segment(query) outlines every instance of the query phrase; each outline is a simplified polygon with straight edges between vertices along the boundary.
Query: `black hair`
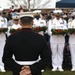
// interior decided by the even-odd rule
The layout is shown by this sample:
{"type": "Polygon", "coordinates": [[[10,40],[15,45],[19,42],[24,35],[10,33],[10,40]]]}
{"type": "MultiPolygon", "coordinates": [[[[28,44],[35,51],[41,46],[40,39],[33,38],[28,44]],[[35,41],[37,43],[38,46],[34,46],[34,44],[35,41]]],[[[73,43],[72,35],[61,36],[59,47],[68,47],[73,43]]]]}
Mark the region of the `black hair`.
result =
{"type": "Polygon", "coordinates": [[[21,17],[20,20],[21,21],[23,25],[30,25],[32,23],[33,19],[33,17],[27,16],[23,16],[25,17],[21,17]]]}

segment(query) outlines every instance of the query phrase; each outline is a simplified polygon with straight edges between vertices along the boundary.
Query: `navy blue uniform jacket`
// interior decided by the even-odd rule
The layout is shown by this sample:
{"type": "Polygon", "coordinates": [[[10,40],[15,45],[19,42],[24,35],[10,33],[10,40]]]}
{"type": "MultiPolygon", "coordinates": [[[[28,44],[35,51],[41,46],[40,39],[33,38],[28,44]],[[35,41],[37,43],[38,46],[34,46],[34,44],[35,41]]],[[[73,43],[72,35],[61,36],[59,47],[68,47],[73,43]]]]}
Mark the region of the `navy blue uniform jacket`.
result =
{"type": "Polygon", "coordinates": [[[34,32],[29,28],[24,28],[18,32],[15,33],[9,36],[7,40],[4,48],[3,61],[3,62],[7,68],[8,67],[13,73],[13,75],[19,75],[19,71],[20,72],[23,65],[20,65],[15,62],[12,57],[14,53],[15,59],[15,60],[20,61],[33,61],[37,60],[39,55],[40,55],[41,59],[39,62],[32,64],[34,65],[29,65],[32,73],[32,75],[41,75],[41,70],[50,62],[50,58],[49,49],[45,39],[43,36],[38,34],[34,32]]]}

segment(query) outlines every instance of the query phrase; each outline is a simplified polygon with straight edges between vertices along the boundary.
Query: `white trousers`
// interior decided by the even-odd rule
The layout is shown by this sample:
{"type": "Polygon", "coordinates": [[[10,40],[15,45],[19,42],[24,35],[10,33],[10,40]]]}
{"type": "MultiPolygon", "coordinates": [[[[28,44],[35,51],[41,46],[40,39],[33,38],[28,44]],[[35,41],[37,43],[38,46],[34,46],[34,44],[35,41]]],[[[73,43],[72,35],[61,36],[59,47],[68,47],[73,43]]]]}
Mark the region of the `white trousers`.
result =
{"type": "Polygon", "coordinates": [[[64,36],[52,36],[50,40],[52,41],[50,43],[52,55],[52,64],[53,68],[62,68],[63,57],[64,45],[65,40],[64,36]]]}
{"type": "Polygon", "coordinates": [[[58,44],[54,43],[56,44],[52,43],[51,42],[51,46],[52,56],[52,64],[53,68],[62,68],[63,56],[64,44],[58,44]]]}
{"type": "Polygon", "coordinates": [[[75,68],[75,44],[70,44],[69,47],[70,47],[71,59],[72,64],[72,68],[75,68]]]}
{"type": "Polygon", "coordinates": [[[70,34],[69,40],[69,44],[71,56],[72,68],[74,68],[75,70],[75,35],[73,33],[71,36],[70,34]]]}
{"type": "Polygon", "coordinates": [[[5,41],[3,40],[1,41],[0,42],[0,69],[3,70],[4,70],[4,65],[2,61],[3,51],[5,43],[5,41]]]}

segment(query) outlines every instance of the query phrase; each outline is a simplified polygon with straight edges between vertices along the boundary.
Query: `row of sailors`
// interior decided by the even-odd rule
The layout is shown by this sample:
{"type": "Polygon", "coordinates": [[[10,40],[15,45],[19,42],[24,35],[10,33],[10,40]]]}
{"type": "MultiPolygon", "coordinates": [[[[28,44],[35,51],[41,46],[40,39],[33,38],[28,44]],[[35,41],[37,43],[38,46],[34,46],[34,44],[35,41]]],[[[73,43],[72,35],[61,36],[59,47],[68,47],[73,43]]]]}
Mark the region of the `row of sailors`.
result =
{"type": "MultiPolygon", "coordinates": [[[[48,33],[51,37],[50,38],[50,43],[52,55],[52,64],[53,68],[52,71],[58,71],[56,70],[63,71],[64,71],[62,68],[63,57],[63,53],[65,42],[65,38],[64,37],[66,36],[60,35],[52,35],[51,29],[62,29],[75,28],[75,19],[70,23],[67,24],[66,20],[62,19],[60,14],[56,14],[56,17],[52,20],[49,21],[48,29],[48,33]]],[[[75,47],[75,35],[74,34],[73,35],[69,35],[70,37],[69,38],[69,42],[71,57],[72,67],[71,71],[75,71],[75,49],[74,51],[75,47]]]]}
{"type": "MultiPolygon", "coordinates": [[[[5,72],[4,67],[4,63],[3,65],[2,61],[3,49],[5,44],[6,38],[5,34],[4,33],[0,33],[0,71],[5,72]]],[[[7,28],[7,20],[4,16],[4,13],[3,15],[1,11],[0,13],[0,28],[7,28]]]]}
{"type": "MultiPolygon", "coordinates": [[[[1,72],[5,72],[4,68],[4,64],[2,63],[3,49],[5,44],[6,38],[5,34],[7,34],[7,36],[11,35],[9,31],[11,30],[9,29],[16,29],[21,28],[19,21],[20,21],[19,18],[19,16],[13,16],[13,20],[8,22],[10,23],[9,27],[8,25],[4,23],[4,20],[1,14],[0,19],[0,28],[7,28],[8,26],[8,32],[4,33],[1,33],[0,36],[0,70],[1,72]]],[[[36,27],[37,25],[43,27],[41,26],[46,26],[46,23],[44,19],[43,21],[40,17],[40,16],[37,15],[38,17],[34,18],[34,26],[32,27],[36,27]]],[[[6,19],[6,18],[5,17],[5,19],[6,19]]],[[[13,56],[13,58],[14,58],[14,57],[13,56]]]]}
{"type": "MultiPolygon", "coordinates": [[[[50,43],[52,55],[52,64],[53,68],[52,71],[58,71],[56,70],[63,71],[62,67],[63,57],[63,52],[65,43],[65,39],[63,35],[57,36],[59,35],[51,35],[52,34],[51,29],[67,29],[67,24],[66,20],[65,20],[61,18],[59,12],[58,14],[57,12],[56,17],[54,17],[50,20],[49,21],[47,24],[46,21],[40,18],[40,15],[38,14],[33,17],[35,17],[33,21],[34,21],[34,23],[33,27],[42,26],[40,27],[44,26],[48,26],[48,29],[47,32],[49,36],[50,34],[50,43]]],[[[70,35],[69,41],[71,54],[72,64],[72,71],[75,71],[75,54],[73,53],[75,53],[74,49],[75,45],[74,47],[75,42],[74,44],[75,39],[75,35],[70,35]]],[[[4,68],[4,64],[2,62],[3,49],[5,44],[5,40],[6,40],[3,35],[5,34],[2,34],[4,33],[0,34],[0,39],[2,37],[3,40],[0,40],[0,46],[1,44],[0,49],[0,69],[3,73],[5,71],[4,68]]],[[[13,19],[13,23],[14,21],[13,25],[8,27],[8,29],[14,28],[15,29],[21,28],[20,24],[19,23],[19,17],[18,16],[14,16],[13,19]]],[[[75,20],[73,20],[71,24],[72,25],[68,25],[69,28],[71,28],[75,26],[74,24],[75,20]]],[[[2,18],[1,20],[0,18],[0,25],[2,25],[4,24],[1,24],[2,20],[1,22],[2,18]]],[[[11,35],[9,33],[6,34],[11,35]]]]}
{"type": "Polygon", "coordinates": [[[58,35],[60,36],[56,35],[52,35],[51,29],[67,29],[66,23],[67,25],[66,21],[61,18],[60,19],[60,14],[56,14],[56,18],[55,16],[52,20],[49,21],[48,29],[48,33],[50,36],[50,44],[52,55],[52,67],[53,67],[52,71],[58,71],[56,70],[63,71],[64,71],[62,68],[63,56],[63,52],[65,43],[65,39],[63,35],[58,35]]]}

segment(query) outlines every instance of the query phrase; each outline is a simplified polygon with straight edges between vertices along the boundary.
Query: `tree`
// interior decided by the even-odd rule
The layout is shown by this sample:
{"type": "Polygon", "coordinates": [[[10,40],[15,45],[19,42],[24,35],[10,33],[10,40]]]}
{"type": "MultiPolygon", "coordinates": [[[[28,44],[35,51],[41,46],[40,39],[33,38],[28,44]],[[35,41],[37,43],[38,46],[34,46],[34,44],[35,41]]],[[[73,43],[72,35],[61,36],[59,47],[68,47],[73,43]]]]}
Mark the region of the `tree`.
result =
{"type": "Polygon", "coordinates": [[[27,9],[27,1],[25,0],[8,0],[12,3],[10,4],[13,4],[13,6],[18,7],[22,6],[23,8],[26,7],[27,9]]]}

